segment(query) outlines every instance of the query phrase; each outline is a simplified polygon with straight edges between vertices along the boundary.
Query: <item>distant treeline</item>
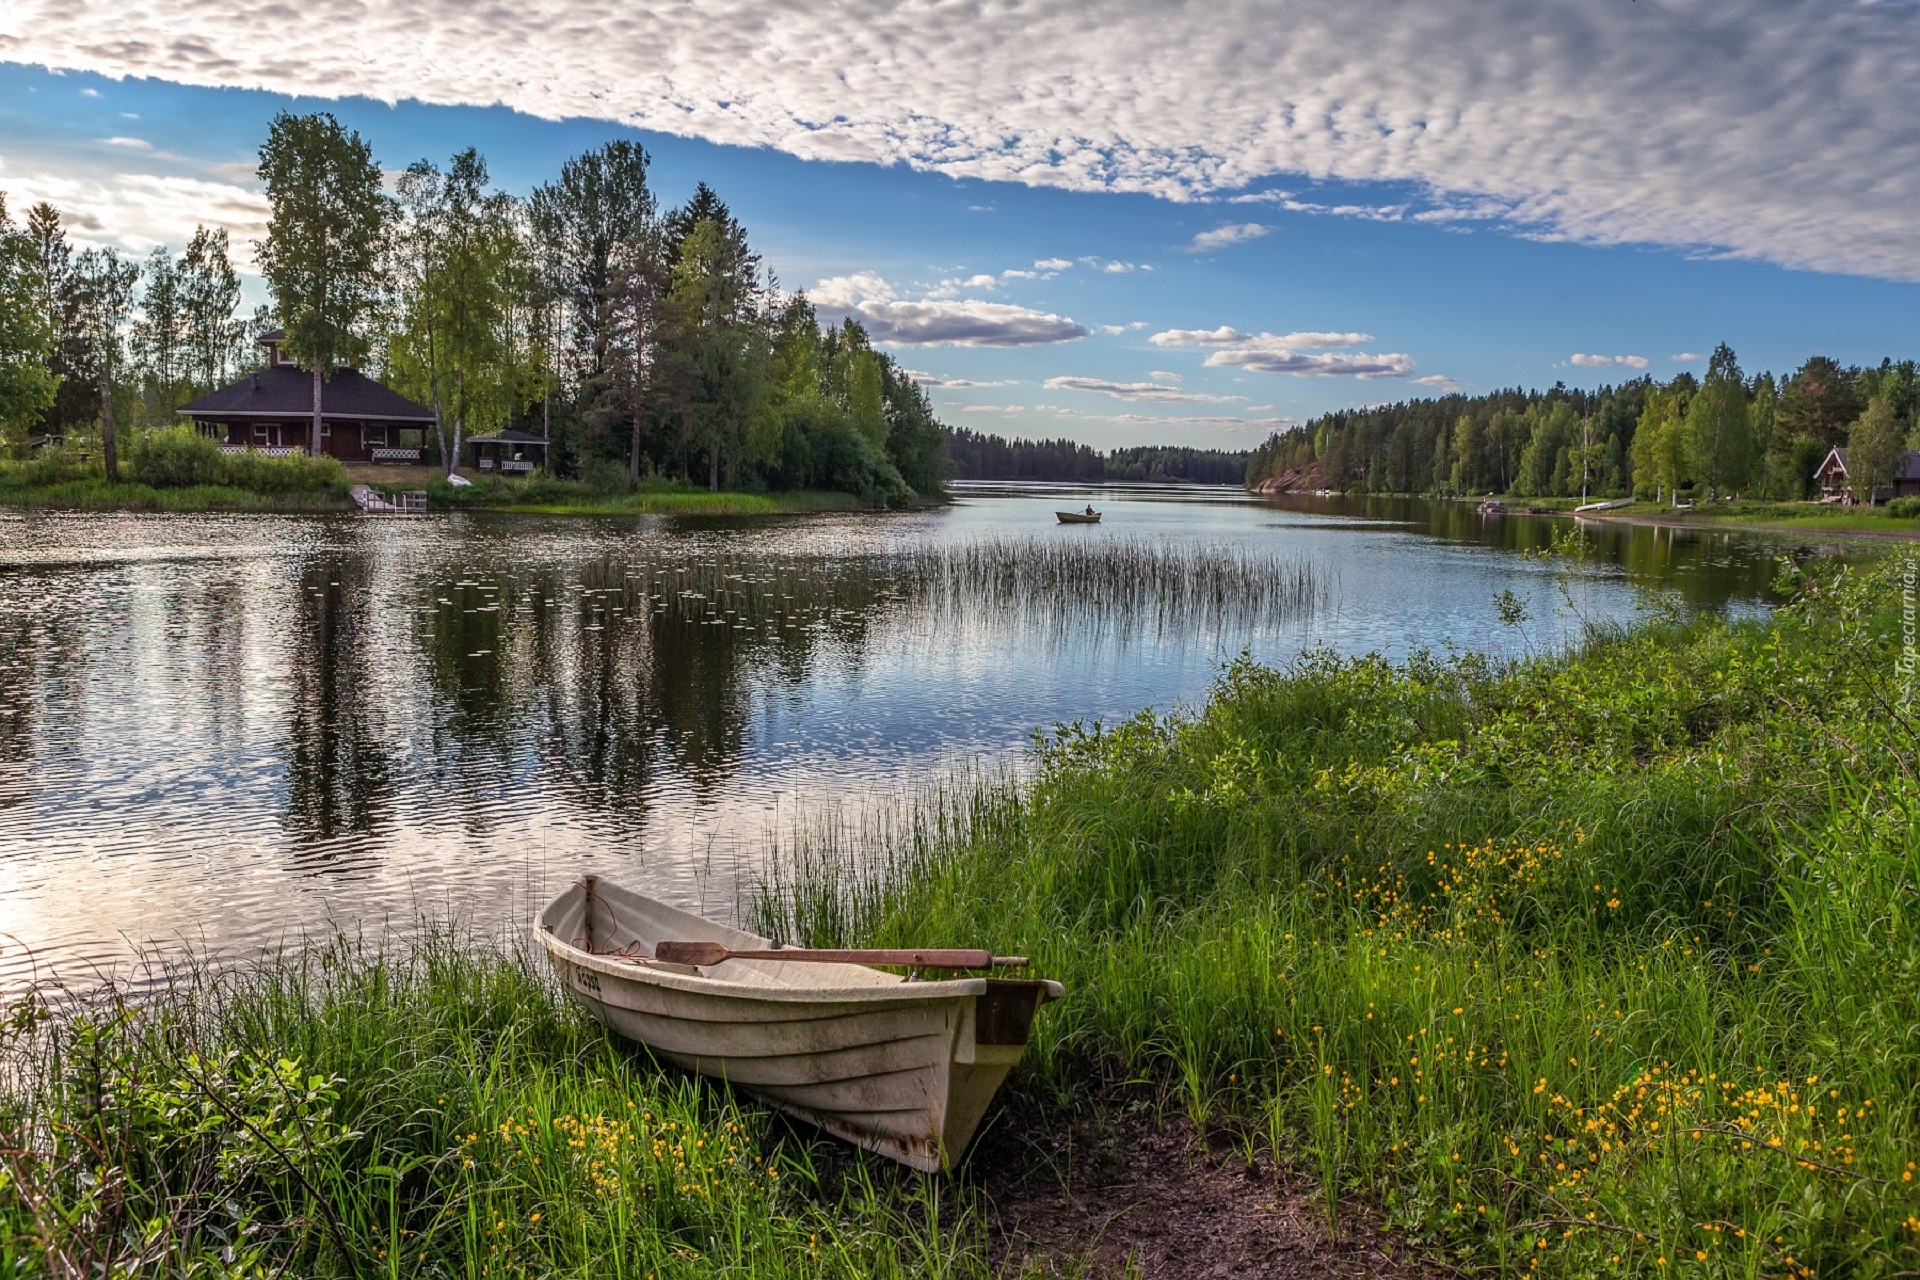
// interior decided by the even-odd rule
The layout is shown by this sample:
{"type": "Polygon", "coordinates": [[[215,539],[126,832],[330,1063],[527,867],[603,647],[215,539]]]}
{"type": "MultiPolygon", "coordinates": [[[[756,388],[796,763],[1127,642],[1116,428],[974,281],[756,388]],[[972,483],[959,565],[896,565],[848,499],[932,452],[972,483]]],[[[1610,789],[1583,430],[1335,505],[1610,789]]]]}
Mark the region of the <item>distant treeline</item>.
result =
{"type": "Polygon", "coordinates": [[[1181,482],[1238,485],[1247,480],[1250,453],[1168,446],[1149,446],[1119,449],[1104,453],[1069,439],[1040,440],[1013,439],[957,428],[949,431],[945,450],[956,478],[976,480],[1027,480],[1069,482],[1127,481],[1181,482]]]}
{"type": "Polygon", "coordinates": [[[1814,496],[1814,473],[1832,446],[1848,448],[1850,476],[1859,490],[1888,485],[1905,449],[1915,447],[1920,388],[1914,360],[1883,360],[1878,367],[1849,367],[1816,355],[1783,380],[1768,372],[1747,378],[1725,344],[1714,351],[1704,380],[1684,372],[1665,384],[1650,377],[1588,391],[1558,385],[1547,391],[1502,390],[1476,397],[1457,395],[1333,413],[1272,436],[1252,453],[1246,483],[1284,476],[1296,487],[1365,492],[1466,494],[1496,492],[1527,496],[1665,496],[1684,490],[1795,499],[1814,496]]]}

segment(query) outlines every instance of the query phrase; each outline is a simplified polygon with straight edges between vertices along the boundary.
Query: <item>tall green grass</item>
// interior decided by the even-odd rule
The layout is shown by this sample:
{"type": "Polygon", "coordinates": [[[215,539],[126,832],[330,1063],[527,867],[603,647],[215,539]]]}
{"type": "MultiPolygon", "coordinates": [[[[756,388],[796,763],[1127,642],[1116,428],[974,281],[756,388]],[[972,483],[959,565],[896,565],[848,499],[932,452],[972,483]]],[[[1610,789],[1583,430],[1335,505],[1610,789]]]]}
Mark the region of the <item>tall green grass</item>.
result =
{"type": "Polygon", "coordinates": [[[1592,636],[1581,652],[1497,669],[1482,662],[1304,656],[1283,671],[1234,663],[1204,711],[1061,729],[1043,743],[1030,780],[983,779],[927,795],[910,816],[819,831],[789,849],[753,909],[763,929],[805,941],[983,945],[1028,954],[1070,994],[1044,1016],[1017,1087],[1039,1104],[1070,1102],[1097,1081],[1156,1081],[1201,1122],[1318,1170],[1328,1209],[1359,1192],[1436,1250],[1511,1275],[1899,1275],[1920,1267],[1920,830],[1920,723],[1902,697],[1902,561],[1800,583],[1797,600],[1768,623],[1655,624],[1592,636]]]}
{"type": "Polygon", "coordinates": [[[341,942],[238,969],[173,971],[132,1000],[109,993],[11,1007],[0,1097],[0,1267],[13,1276],[446,1276],[450,1277],[967,1276],[986,1273],[979,1215],[935,1182],[829,1152],[753,1109],[619,1046],[570,1008],[527,957],[436,929],[404,956],[341,942]]]}

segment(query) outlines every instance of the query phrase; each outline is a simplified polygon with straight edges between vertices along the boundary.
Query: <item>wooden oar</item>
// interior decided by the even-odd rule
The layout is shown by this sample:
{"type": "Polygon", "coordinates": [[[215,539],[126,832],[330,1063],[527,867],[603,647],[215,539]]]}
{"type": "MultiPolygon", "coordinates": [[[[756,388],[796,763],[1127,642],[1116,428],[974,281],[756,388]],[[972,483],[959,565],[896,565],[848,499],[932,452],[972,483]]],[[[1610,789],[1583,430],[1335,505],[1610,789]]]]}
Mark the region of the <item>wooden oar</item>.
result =
{"type": "Polygon", "coordinates": [[[654,958],[660,961],[705,967],[736,959],[904,966],[943,969],[979,969],[1026,966],[1027,957],[999,957],[984,949],[811,949],[789,948],[767,949],[731,949],[719,943],[694,941],[662,941],[656,944],[654,958]]]}

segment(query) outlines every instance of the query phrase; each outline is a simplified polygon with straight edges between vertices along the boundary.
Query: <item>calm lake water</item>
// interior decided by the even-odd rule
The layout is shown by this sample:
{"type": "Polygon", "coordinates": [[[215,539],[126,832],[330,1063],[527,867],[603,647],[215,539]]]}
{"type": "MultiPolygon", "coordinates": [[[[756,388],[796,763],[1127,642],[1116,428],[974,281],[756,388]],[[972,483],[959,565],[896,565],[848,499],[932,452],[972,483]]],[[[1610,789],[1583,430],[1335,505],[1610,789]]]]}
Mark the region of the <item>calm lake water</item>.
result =
{"type": "MultiPolygon", "coordinates": [[[[929,513],[763,519],[306,518],[0,514],[0,983],[121,968],[137,945],[195,945],[230,956],[340,928],[376,936],[449,911],[487,929],[516,922],[587,866],[715,915],[729,915],[770,834],[836,811],[859,813],[946,769],[1015,766],[1034,729],[1201,702],[1221,662],[1244,650],[1274,662],[1315,644],[1349,653],[1455,647],[1509,654],[1556,643],[1572,626],[1552,564],[1524,557],[1564,521],[1480,517],[1465,505],[1396,500],[1254,500],[1230,490],[1103,489],[1101,526],[1057,526],[1052,510],[1084,504],[1088,491],[970,487],[952,507],[929,513]],[[1507,588],[1532,603],[1525,636],[1498,622],[1492,597],[1507,588]]],[[[1598,555],[1567,587],[1588,617],[1628,618],[1650,591],[1702,610],[1760,610],[1781,544],[1764,538],[1594,525],[1598,555]]]]}

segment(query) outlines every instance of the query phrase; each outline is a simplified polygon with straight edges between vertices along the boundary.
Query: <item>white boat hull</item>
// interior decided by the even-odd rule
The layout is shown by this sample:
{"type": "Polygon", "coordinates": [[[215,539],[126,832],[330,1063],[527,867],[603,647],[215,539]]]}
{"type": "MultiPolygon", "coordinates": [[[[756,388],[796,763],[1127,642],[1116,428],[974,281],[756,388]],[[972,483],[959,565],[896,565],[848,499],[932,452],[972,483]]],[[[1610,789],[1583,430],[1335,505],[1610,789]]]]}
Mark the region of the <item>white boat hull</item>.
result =
{"type": "Polygon", "coordinates": [[[837,1136],[925,1171],[950,1169],[963,1154],[999,1085],[1022,1053],[1036,1006],[1063,993],[1058,983],[967,977],[917,983],[864,966],[732,959],[712,967],[657,966],[649,959],[658,940],[714,941],[735,949],[767,948],[770,942],[588,877],[544,910],[535,931],[567,993],[599,1021],[672,1063],[743,1089],[837,1136]]]}

